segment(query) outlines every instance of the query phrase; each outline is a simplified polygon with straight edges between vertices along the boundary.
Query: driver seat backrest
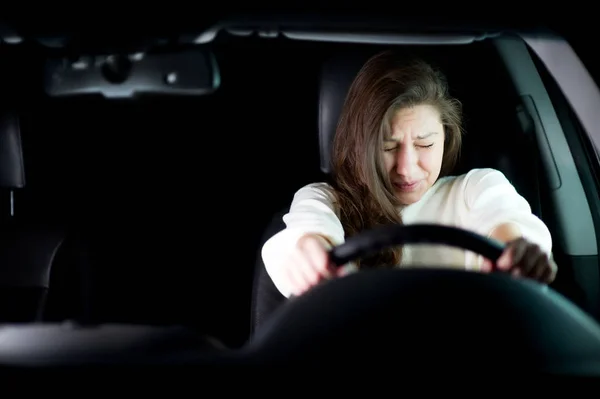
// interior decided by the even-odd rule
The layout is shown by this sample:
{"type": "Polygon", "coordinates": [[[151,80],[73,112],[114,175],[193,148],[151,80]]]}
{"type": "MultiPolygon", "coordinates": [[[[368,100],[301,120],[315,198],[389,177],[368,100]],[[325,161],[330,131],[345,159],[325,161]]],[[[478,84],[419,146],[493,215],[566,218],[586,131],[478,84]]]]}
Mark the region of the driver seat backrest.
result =
{"type": "Polygon", "coordinates": [[[13,112],[2,112],[0,116],[0,194],[2,198],[0,212],[0,323],[29,322],[41,320],[50,278],[50,270],[56,254],[62,242],[63,234],[43,224],[34,224],[20,216],[16,193],[25,187],[25,176],[19,117],[13,112]]]}
{"type": "MultiPolygon", "coordinates": [[[[319,101],[318,114],[320,165],[321,171],[327,176],[330,172],[330,157],[331,145],[341,110],[349,87],[359,69],[367,58],[358,56],[354,52],[353,55],[339,56],[334,56],[322,65],[319,86],[319,101]]],[[[288,212],[289,206],[275,214],[266,228],[260,241],[254,276],[251,303],[251,336],[265,322],[274,311],[286,301],[285,297],[278,291],[266,270],[259,250],[269,238],[285,228],[285,224],[282,218],[288,212]]]]}
{"type": "MultiPolygon", "coordinates": [[[[541,217],[541,210],[535,158],[531,154],[536,154],[532,138],[526,128],[527,124],[522,119],[522,115],[518,113],[519,108],[515,108],[514,123],[508,126],[514,126],[513,132],[507,132],[504,125],[493,132],[487,131],[485,136],[475,133],[466,135],[463,139],[463,148],[460,161],[455,171],[456,175],[474,168],[492,167],[502,171],[524,197],[528,200],[534,213],[541,217]],[[512,138],[518,138],[518,146],[512,138]]],[[[319,96],[319,135],[320,169],[327,176],[331,171],[331,146],[346,94],[354,78],[364,63],[375,52],[369,51],[364,53],[354,50],[349,53],[343,53],[333,56],[324,63],[321,70],[319,96]]],[[[282,217],[287,212],[287,208],[274,215],[261,240],[256,265],[252,297],[251,330],[256,331],[261,323],[265,321],[273,311],[285,301],[285,297],[277,290],[266,271],[260,255],[260,249],[267,240],[285,227],[282,217]]]]}

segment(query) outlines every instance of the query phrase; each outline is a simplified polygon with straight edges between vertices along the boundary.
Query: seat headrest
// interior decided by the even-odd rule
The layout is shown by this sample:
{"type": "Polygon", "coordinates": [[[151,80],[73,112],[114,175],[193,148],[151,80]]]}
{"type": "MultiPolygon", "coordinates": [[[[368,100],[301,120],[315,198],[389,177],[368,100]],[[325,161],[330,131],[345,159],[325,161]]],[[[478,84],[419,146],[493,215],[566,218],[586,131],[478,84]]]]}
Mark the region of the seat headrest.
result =
{"type": "Polygon", "coordinates": [[[321,170],[325,173],[331,173],[331,148],[339,117],[349,88],[353,80],[367,58],[364,54],[352,53],[354,54],[338,54],[326,60],[322,67],[320,79],[319,106],[319,133],[320,163],[321,170]]]}
{"type": "Polygon", "coordinates": [[[356,51],[339,53],[326,60],[322,67],[320,79],[319,104],[319,133],[320,163],[321,170],[325,173],[331,173],[331,147],[342,108],[348,91],[352,82],[365,62],[372,56],[374,52],[367,52],[363,51],[356,51]]]}
{"type": "Polygon", "coordinates": [[[16,113],[8,112],[0,112],[0,188],[10,188],[8,189],[23,188],[25,185],[25,179],[23,153],[22,148],[19,117],[16,113]]]}

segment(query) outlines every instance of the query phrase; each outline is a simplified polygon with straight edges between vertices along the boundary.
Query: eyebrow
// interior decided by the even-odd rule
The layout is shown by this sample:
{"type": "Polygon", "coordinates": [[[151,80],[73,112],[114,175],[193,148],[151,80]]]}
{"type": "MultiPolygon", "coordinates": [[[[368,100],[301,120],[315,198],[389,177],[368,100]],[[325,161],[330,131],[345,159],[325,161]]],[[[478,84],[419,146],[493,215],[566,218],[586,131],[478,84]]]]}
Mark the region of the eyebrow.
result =
{"type": "Polygon", "coordinates": [[[438,132],[427,132],[429,133],[422,134],[418,136],[417,135],[417,139],[424,139],[430,137],[430,136],[438,134],[438,132]]]}
{"type": "MultiPolygon", "coordinates": [[[[438,132],[429,132],[420,135],[415,139],[420,140],[422,140],[434,135],[438,134],[438,132]]],[[[384,140],[384,141],[389,142],[396,142],[398,141],[390,137],[389,137],[384,140]]]]}

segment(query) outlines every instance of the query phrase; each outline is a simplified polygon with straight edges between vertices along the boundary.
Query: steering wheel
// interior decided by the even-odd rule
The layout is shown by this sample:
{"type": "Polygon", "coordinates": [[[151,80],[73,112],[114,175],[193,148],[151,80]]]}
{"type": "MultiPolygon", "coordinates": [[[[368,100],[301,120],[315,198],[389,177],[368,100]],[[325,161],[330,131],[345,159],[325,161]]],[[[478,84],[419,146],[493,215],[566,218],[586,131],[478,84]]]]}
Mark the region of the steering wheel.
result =
{"type": "MultiPolygon", "coordinates": [[[[261,361],[285,364],[299,364],[360,366],[394,362],[411,367],[456,367],[455,362],[466,362],[476,370],[504,367],[509,361],[512,368],[556,370],[577,366],[584,359],[600,360],[600,328],[596,322],[565,298],[548,287],[530,279],[516,278],[507,273],[476,273],[463,270],[430,267],[424,268],[370,269],[328,281],[287,302],[273,313],[254,337],[248,350],[260,356],[261,361]]],[[[392,245],[428,243],[456,246],[483,256],[495,263],[504,250],[503,245],[475,233],[449,226],[424,225],[388,225],[358,234],[330,251],[332,262],[339,266],[392,245]]]]}
{"type": "Polygon", "coordinates": [[[376,228],[350,238],[340,245],[333,248],[330,252],[330,258],[334,264],[340,266],[357,259],[394,245],[431,243],[459,247],[481,255],[494,262],[499,258],[504,249],[504,245],[475,233],[449,226],[429,224],[402,225],[391,224],[376,228]]]}

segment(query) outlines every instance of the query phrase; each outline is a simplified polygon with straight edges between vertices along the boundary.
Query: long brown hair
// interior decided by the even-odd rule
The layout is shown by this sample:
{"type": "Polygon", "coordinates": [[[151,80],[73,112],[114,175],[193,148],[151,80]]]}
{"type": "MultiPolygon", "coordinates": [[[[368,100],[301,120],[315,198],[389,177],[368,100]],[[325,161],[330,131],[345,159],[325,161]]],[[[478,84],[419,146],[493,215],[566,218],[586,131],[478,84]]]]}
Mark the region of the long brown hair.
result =
{"type": "MultiPolygon", "coordinates": [[[[384,166],[382,154],[384,135],[391,130],[391,119],[398,109],[425,104],[434,106],[440,113],[445,132],[444,154],[442,164],[441,176],[450,173],[458,158],[461,145],[462,123],[461,118],[462,108],[460,103],[450,96],[445,76],[424,61],[416,58],[403,59],[389,50],[371,57],[360,70],[349,89],[340,117],[333,142],[332,182],[335,189],[341,221],[347,238],[377,226],[392,223],[403,223],[398,211],[400,206],[384,166]]],[[[371,267],[379,265],[392,266],[400,262],[402,253],[401,247],[387,249],[378,254],[358,261],[359,267],[371,267]]]]}

